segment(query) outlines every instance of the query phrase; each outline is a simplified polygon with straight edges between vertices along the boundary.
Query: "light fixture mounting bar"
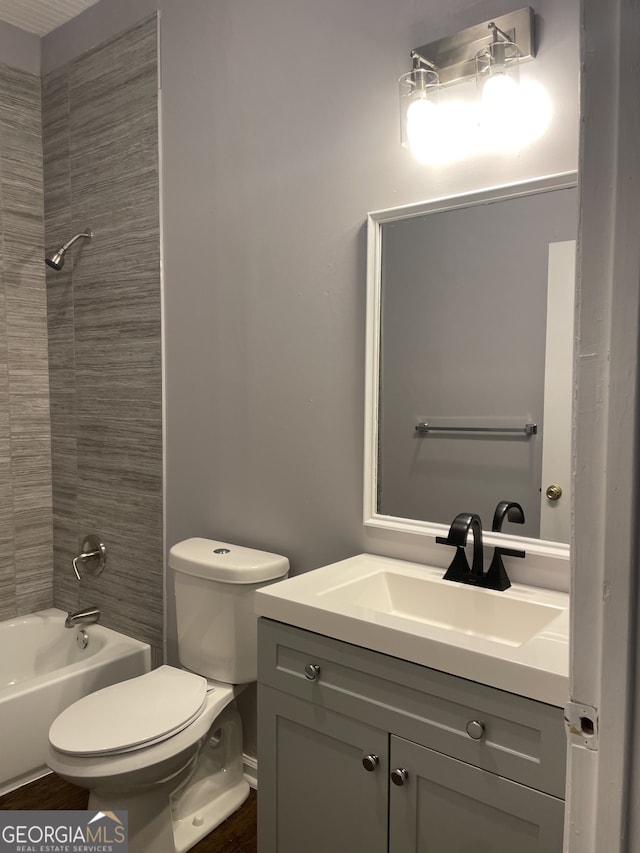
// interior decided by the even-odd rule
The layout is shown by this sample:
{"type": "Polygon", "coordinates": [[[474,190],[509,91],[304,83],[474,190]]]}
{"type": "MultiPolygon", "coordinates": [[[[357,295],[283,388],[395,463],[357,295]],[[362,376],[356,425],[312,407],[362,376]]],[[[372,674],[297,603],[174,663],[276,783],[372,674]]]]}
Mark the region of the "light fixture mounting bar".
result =
{"type": "Polygon", "coordinates": [[[493,42],[493,30],[489,25],[493,22],[519,49],[519,61],[533,59],[535,55],[535,41],[534,10],[530,7],[525,7],[519,10],[494,18],[461,31],[453,36],[443,38],[416,48],[411,52],[427,59],[435,65],[439,75],[440,85],[452,84],[467,79],[475,78],[476,72],[475,58],[479,51],[493,42]]]}

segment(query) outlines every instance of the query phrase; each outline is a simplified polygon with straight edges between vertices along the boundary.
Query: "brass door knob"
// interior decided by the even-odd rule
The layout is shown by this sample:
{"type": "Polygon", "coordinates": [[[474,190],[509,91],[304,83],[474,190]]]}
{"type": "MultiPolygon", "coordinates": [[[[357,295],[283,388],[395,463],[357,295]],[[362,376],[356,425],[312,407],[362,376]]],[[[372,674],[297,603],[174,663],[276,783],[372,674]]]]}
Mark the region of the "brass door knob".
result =
{"type": "Polygon", "coordinates": [[[547,487],[545,494],[547,498],[552,501],[558,500],[562,495],[562,487],[556,484],[552,484],[547,487]]]}

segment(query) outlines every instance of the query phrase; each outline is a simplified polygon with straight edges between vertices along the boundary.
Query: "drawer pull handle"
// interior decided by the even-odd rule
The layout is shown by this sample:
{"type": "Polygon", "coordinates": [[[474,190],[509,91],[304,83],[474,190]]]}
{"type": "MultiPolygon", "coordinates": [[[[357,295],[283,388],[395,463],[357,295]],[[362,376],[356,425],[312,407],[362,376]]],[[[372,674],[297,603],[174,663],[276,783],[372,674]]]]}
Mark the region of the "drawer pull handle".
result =
{"type": "Polygon", "coordinates": [[[313,664],[306,664],[304,671],[305,676],[308,680],[315,681],[318,677],[320,673],[320,666],[313,664]]]}
{"type": "Polygon", "coordinates": [[[481,740],[485,733],[485,727],[484,723],[476,720],[472,720],[467,723],[466,728],[467,733],[469,737],[475,740],[481,740]]]}
{"type": "Polygon", "coordinates": [[[362,764],[365,770],[371,772],[375,770],[379,763],[379,757],[374,754],[370,754],[362,757],[362,764]]]}
{"type": "Polygon", "coordinates": [[[398,768],[391,771],[391,779],[394,784],[398,786],[403,786],[406,782],[408,778],[408,773],[406,769],[402,768],[398,768]]]}

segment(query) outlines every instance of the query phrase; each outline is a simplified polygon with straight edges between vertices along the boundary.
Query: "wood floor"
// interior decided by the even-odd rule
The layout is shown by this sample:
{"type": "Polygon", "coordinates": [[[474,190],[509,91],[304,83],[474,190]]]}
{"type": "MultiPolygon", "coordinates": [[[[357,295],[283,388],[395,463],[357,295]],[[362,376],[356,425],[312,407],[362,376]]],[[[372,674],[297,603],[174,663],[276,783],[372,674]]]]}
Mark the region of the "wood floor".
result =
{"type": "MultiPolygon", "coordinates": [[[[68,783],[52,774],[0,798],[0,810],[32,810],[36,809],[81,810],[87,807],[88,793],[84,790],[68,783]]],[[[222,825],[192,848],[191,853],[256,853],[256,792],[252,790],[248,799],[239,810],[225,821],[222,825]]]]}

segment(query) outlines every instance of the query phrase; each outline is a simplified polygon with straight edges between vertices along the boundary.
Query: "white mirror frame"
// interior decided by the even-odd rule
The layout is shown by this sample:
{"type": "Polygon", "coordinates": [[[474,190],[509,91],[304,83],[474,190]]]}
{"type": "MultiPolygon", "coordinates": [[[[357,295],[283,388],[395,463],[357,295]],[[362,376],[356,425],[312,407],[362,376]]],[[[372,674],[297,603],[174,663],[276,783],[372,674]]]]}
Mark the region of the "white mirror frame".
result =
{"type": "MultiPolygon", "coordinates": [[[[367,283],[365,425],[364,482],[364,526],[434,538],[447,534],[448,525],[380,514],[377,509],[379,380],[380,352],[381,274],[382,226],[386,223],[433,213],[474,206],[549,191],[577,187],[577,174],[573,172],[554,175],[531,181],[496,187],[476,192],[446,197],[415,204],[372,212],[367,214],[367,283]]],[[[529,554],[569,560],[569,545],[538,539],[483,531],[483,540],[486,545],[523,549],[529,554]]]]}

